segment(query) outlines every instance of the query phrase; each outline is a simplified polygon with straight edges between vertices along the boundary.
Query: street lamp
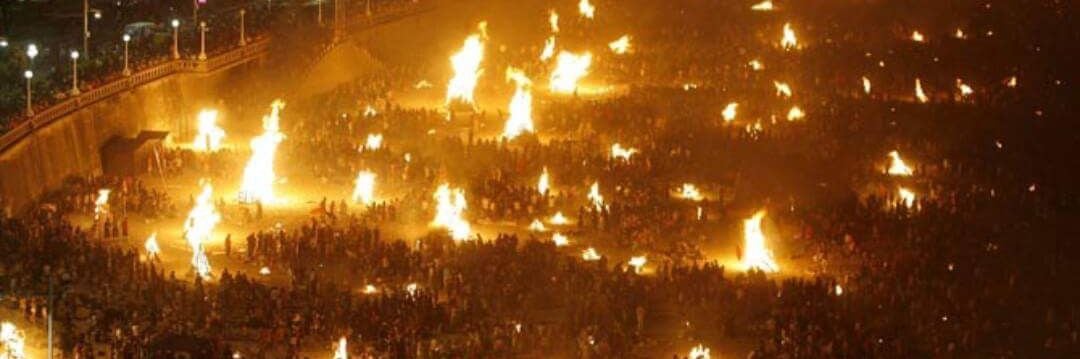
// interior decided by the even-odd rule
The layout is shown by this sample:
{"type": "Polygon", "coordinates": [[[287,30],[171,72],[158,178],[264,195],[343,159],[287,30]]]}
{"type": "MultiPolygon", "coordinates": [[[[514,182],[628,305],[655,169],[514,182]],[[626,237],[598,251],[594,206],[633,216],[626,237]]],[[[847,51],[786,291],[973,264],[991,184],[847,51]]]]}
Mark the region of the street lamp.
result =
{"type": "Polygon", "coordinates": [[[26,53],[32,65],[34,59],[38,54],[39,53],[37,48],[36,45],[31,43],[32,44],[29,44],[27,48],[26,53]]]}
{"type": "Polygon", "coordinates": [[[173,59],[179,59],[180,56],[178,48],[178,30],[180,23],[179,19],[174,19],[170,22],[173,30],[173,34],[172,55],[173,59]]]}
{"type": "Polygon", "coordinates": [[[317,24],[321,26],[323,24],[322,17],[322,0],[316,0],[317,6],[317,24]]]}
{"type": "Polygon", "coordinates": [[[78,82],[77,61],[80,55],[79,51],[73,50],[70,54],[72,61],[72,67],[73,71],[72,73],[73,77],[72,88],[72,95],[77,96],[81,93],[78,87],[78,82]]]}
{"type": "Polygon", "coordinates": [[[124,63],[123,76],[130,76],[131,72],[129,66],[129,55],[128,46],[131,39],[130,35],[124,34],[122,38],[124,45],[124,63]]]}
{"type": "Polygon", "coordinates": [[[240,33],[239,46],[246,46],[245,25],[245,13],[246,13],[245,9],[240,9],[239,13],[240,19],[240,33]]]}
{"type": "Polygon", "coordinates": [[[205,22],[200,22],[200,52],[198,56],[198,60],[205,61],[207,57],[205,50],[205,43],[206,31],[207,27],[205,22]]]}
{"type": "Polygon", "coordinates": [[[24,76],[26,79],[26,115],[29,117],[35,116],[32,107],[31,79],[33,78],[33,73],[31,70],[27,70],[24,72],[24,76]]]}

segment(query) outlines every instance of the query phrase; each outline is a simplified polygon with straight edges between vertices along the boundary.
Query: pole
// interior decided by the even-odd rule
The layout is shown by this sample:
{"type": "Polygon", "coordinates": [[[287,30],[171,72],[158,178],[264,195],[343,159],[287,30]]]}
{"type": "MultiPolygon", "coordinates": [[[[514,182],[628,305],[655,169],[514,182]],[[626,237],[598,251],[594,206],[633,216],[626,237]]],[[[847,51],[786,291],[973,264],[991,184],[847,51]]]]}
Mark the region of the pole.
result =
{"type": "Polygon", "coordinates": [[[245,9],[240,9],[239,16],[240,14],[240,33],[239,46],[246,46],[245,23],[245,13],[246,13],[245,9]]]}
{"type": "Polygon", "coordinates": [[[78,77],[77,66],[78,52],[73,52],[72,55],[73,80],[72,87],[72,94],[76,96],[80,95],[80,91],[78,87],[78,77]]]}
{"type": "Polygon", "coordinates": [[[317,4],[317,22],[320,27],[323,23],[322,18],[322,0],[316,0],[317,4]]]}
{"type": "Polygon", "coordinates": [[[205,44],[206,26],[206,22],[200,22],[200,52],[197,58],[201,61],[205,61],[207,58],[205,51],[205,44]]]}
{"type": "Polygon", "coordinates": [[[179,22],[174,19],[172,23],[173,30],[172,59],[179,59],[180,57],[178,46],[178,32],[179,22]]]}
{"type": "Polygon", "coordinates": [[[47,353],[49,359],[54,358],[53,351],[53,317],[55,309],[53,303],[53,279],[50,273],[49,283],[48,304],[47,308],[48,312],[47,322],[48,340],[48,348],[47,353]]]}
{"type": "Polygon", "coordinates": [[[32,108],[32,101],[31,80],[33,75],[31,71],[27,70],[25,73],[26,81],[26,114],[29,118],[34,116],[34,112],[32,108]]]}
{"type": "Polygon", "coordinates": [[[123,76],[130,76],[131,72],[129,66],[129,50],[128,50],[130,38],[128,35],[124,35],[124,63],[123,76]]]}
{"type": "Polygon", "coordinates": [[[198,15],[199,7],[198,0],[192,0],[193,6],[193,23],[199,23],[198,19],[198,15]]]}
{"type": "Polygon", "coordinates": [[[83,0],[83,37],[83,53],[89,58],[90,53],[88,47],[88,40],[90,36],[89,27],[89,0],[83,0]]]}

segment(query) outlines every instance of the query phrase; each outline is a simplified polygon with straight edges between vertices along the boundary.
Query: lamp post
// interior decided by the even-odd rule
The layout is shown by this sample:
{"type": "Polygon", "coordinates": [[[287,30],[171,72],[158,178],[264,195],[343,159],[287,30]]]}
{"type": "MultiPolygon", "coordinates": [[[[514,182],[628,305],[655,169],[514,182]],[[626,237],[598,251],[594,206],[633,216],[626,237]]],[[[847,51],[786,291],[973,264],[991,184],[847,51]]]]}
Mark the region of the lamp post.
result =
{"type": "Polygon", "coordinates": [[[179,59],[180,57],[178,46],[178,30],[180,23],[178,19],[172,19],[171,24],[173,30],[172,59],[179,59]]]}
{"type": "Polygon", "coordinates": [[[72,89],[71,91],[73,96],[77,96],[81,93],[78,87],[78,82],[77,61],[80,55],[79,51],[73,50],[70,54],[72,61],[72,74],[73,78],[72,83],[72,89]]]}
{"type": "Polygon", "coordinates": [[[122,38],[124,45],[124,63],[123,76],[130,76],[131,72],[129,66],[129,52],[128,48],[131,38],[129,34],[124,34],[122,38]]]}
{"type": "Polygon", "coordinates": [[[322,0],[316,0],[317,6],[317,22],[320,26],[323,24],[322,19],[322,0]]]}
{"type": "Polygon", "coordinates": [[[207,27],[205,22],[201,22],[199,26],[200,28],[200,52],[198,56],[198,60],[205,61],[207,57],[206,54],[205,49],[206,31],[207,27]]]}
{"type": "Polygon", "coordinates": [[[246,13],[245,9],[240,9],[239,13],[240,19],[240,31],[239,46],[246,46],[245,23],[245,13],[246,13]]]}
{"type": "Polygon", "coordinates": [[[89,4],[89,0],[83,0],[83,34],[82,38],[83,46],[83,52],[89,56],[88,41],[90,36],[89,27],[89,11],[90,9],[89,4]]]}
{"type": "Polygon", "coordinates": [[[37,48],[36,45],[31,43],[27,47],[26,54],[30,60],[30,64],[33,65],[33,62],[35,58],[38,54],[39,53],[37,48]]]}
{"type": "Polygon", "coordinates": [[[26,115],[33,118],[34,114],[32,107],[32,100],[31,81],[33,77],[33,73],[32,70],[27,70],[23,73],[26,80],[26,115]]]}

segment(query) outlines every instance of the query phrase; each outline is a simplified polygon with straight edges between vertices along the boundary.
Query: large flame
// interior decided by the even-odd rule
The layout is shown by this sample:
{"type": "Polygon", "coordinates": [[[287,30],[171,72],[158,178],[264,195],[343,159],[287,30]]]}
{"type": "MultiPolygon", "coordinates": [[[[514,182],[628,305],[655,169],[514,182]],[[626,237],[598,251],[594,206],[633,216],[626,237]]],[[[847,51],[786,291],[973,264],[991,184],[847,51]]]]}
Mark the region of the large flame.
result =
{"type": "Polygon", "coordinates": [[[921,84],[921,80],[918,78],[916,78],[915,83],[915,96],[917,100],[921,103],[925,103],[929,101],[928,97],[925,93],[921,84]]]}
{"type": "Polygon", "coordinates": [[[598,253],[593,247],[590,247],[582,251],[582,259],[586,261],[595,261],[601,259],[601,257],[598,253]]]}
{"type": "Polygon", "coordinates": [[[532,83],[521,70],[512,67],[508,67],[506,74],[508,80],[515,83],[516,89],[509,106],[510,117],[506,121],[503,136],[508,139],[512,139],[525,132],[534,132],[534,127],[532,119],[532,97],[530,89],[532,83]]]}
{"type": "Polygon", "coordinates": [[[569,244],[569,240],[568,237],[560,233],[557,232],[552,234],[552,242],[558,247],[560,247],[565,246],[569,244]]]}
{"type": "Polygon", "coordinates": [[[211,239],[215,226],[220,222],[221,217],[214,207],[212,200],[213,189],[209,183],[204,182],[201,192],[196,199],[195,205],[190,211],[184,224],[185,238],[192,250],[193,254],[191,263],[197,274],[204,278],[209,278],[211,271],[210,264],[203,245],[211,239]]]}
{"type": "Polygon", "coordinates": [[[805,118],[805,112],[799,108],[797,105],[792,107],[789,111],[787,115],[787,121],[793,121],[800,120],[805,118]]]}
{"type": "Polygon", "coordinates": [[[337,342],[335,350],[333,359],[348,359],[349,357],[347,346],[347,339],[343,336],[337,342]]]}
{"type": "Polygon", "coordinates": [[[464,212],[467,206],[464,191],[460,189],[451,189],[447,183],[439,186],[434,195],[436,202],[436,216],[432,223],[433,226],[447,229],[452,238],[459,241],[468,239],[471,232],[471,227],[468,221],[464,220],[464,212]]]}
{"type": "Polygon", "coordinates": [[[549,223],[556,225],[564,225],[569,223],[569,221],[562,212],[558,212],[549,219],[549,223]]]}
{"type": "Polygon", "coordinates": [[[612,42],[608,44],[609,47],[614,53],[619,55],[627,53],[631,47],[631,37],[628,35],[623,35],[623,36],[612,42]]]}
{"type": "Polygon", "coordinates": [[[888,155],[891,159],[891,163],[887,170],[888,174],[896,176],[911,176],[913,173],[913,169],[906,165],[897,150],[893,150],[888,155]]]}
{"type": "Polygon", "coordinates": [[[27,358],[25,351],[25,336],[24,332],[20,330],[11,322],[4,322],[0,324],[0,359],[23,359],[27,358]]]}
{"type": "Polygon", "coordinates": [[[94,214],[94,219],[97,220],[103,217],[107,216],[109,210],[108,206],[108,202],[111,190],[107,189],[100,189],[94,203],[95,203],[94,214]]]}
{"type": "Polygon", "coordinates": [[[960,93],[961,97],[965,97],[965,98],[973,94],[974,92],[972,87],[966,84],[960,79],[958,78],[956,81],[957,87],[960,93]]]}
{"type": "Polygon", "coordinates": [[[540,61],[546,61],[550,59],[554,56],[555,46],[555,36],[551,36],[545,41],[545,45],[540,56],[540,61]]]}
{"type": "Polygon", "coordinates": [[[755,11],[770,11],[774,9],[774,7],[773,3],[769,0],[765,0],[752,6],[751,9],[755,11]]]}
{"type": "Polygon", "coordinates": [[[280,131],[279,122],[281,109],[285,106],[281,100],[276,100],[272,103],[270,114],[263,117],[263,134],[252,139],[250,143],[252,154],[244,170],[244,175],[239,194],[241,202],[250,203],[256,202],[269,203],[275,200],[273,185],[276,179],[274,168],[275,155],[278,147],[285,137],[280,131]]]}
{"type": "Polygon", "coordinates": [[[554,10],[549,10],[549,16],[548,20],[551,28],[552,33],[559,33],[559,17],[558,13],[554,10]]]}
{"type": "Polygon", "coordinates": [[[557,58],[556,68],[552,73],[550,79],[550,87],[551,91],[558,93],[570,94],[576,91],[578,81],[587,74],[592,61],[592,55],[588,51],[581,55],[577,55],[564,50],[560,52],[557,58]]]}
{"type": "Polygon", "coordinates": [[[647,262],[647,257],[643,255],[641,256],[632,256],[628,262],[628,266],[629,265],[634,268],[635,273],[641,273],[642,269],[647,262]]]}
{"type": "Polygon", "coordinates": [[[710,349],[701,344],[699,344],[691,349],[689,354],[688,359],[711,359],[710,353],[710,349]]]}
{"type": "Polygon", "coordinates": [[[465,104],[471,105],[475,102],[473,95],[478,79],[482,72],[480,65],[484,55],[484,29],[487,22],[480,22],[480,34],[471,34],[466,38],[462,47],[458,52],[451,56],[450,60],[454,74],[448,84],[446,99],[447,103],[458,101],[465,104]]]}
{"type": "Polygon", "coordinates": [[[620,144],[616,143],[611,146],[611,157],[614,159],[629,160],[631,156],[639,152],[636,148],[623,148],[620,144]]]}
{"type": "Polygon", "coordinates": [[[372,151],[380,149],[382,146],[383,138],[383,134],[369,134],[366,138],[365,143],[363,148],[366,150],[372,151]]]}
{"type": "Polygon", "coordinates": [[[594,182],[591,186],[587,197],[593,204],[597,210],[601,210],[605,205],[603,196],[599,193],[599,186],[598,182],[594,182]]]}
{"type": "Polygon", "coordinates": [[[546,167],[544,167],[540,176],[538,180],[538,186],[537,184],[538,192],[542,195],[546,195],[550,189],[550,177],[548,171],[546,167]]]}
{"type": "Polygon", "coordinates": [[[726,105],[722,112],[723,119],[728,122],[732,121],[736,118],[738,103],[732,102],[726,105]]]}
{"type": "Polygon", "coordinates": [[[694,184],[688,183],[684,183],[681,187],[679,193],[679,197],[685,199],[696,201],[700,201],[704,199],[704,196],[700,192],[700,191],[694,184]]]}
{"type": "Polygon", "coordinates": [[[580,14],[584,17],[590,19],[594,18],[596,8],[587,0],[580,0],[578,4],[578,9],[580,14]]]}
{"type": "Polygon", "coordinates": [[[869,95],[871,92],[871,82],[867,77],[863,76],[862,79],[862,85],[864,92],[864,93],[869,95]]]}
{"type": "Polygon", "coordinates": [[[744,220],[744,245],[741,263],[746,270],[755,269],[761,270],[767,272],[777,272],[779,268],[773,257],[773,253],[766,247],[766,238],[761,227],[761,222],[767,212],[763,210],[757,212],[751,218],[744,220]]]}
{"type": "Polygon", "coordinates": [[[774,81],[774,86],[776,90],[776,95],[779,96],[789,98],[793,95],[792,90],[790,85],[784,82],[774,81]]]}
{"type": "Polygon", "coordinates": [[[145,241],[144,246],[148,258],[155,258],[160,255],[161,249],[156,239],[157,233],[153,232],[145,241]]]}
{"type": "Polygon", "coordinates": [[[355,180],[355,185],[352,198],[355,202],[368,205],[375,201],[374,192],[376,176],[372,171],[362,170],[358,174],[355,180]]]}
{"type": "Polygon", "coordinates": [[[783,34],[780,45],[784,50],[797,49],[798,45],[796,35],[794,31],[791,27],[790,23],[785,23],[783,27],[783,34]]]}
{"type": "Polygon", "coordinates": [[[548,230],[544,224],[538,219],[534,219],[527,228],[531,231],[538,232],[545,232],[548,230]]]}
{"type": "Polygon", "coordinates": [[[914,32],[913,30],[911,37],[912,41],[919,42],[925,42],[925,36],[920,32],[916,30],[914,32]]]}
{"type": "Polygon", "coordinates": [[[221,147],[222,140],[225,136],[225,131],[217,125],[218,110],[204,109],[198,115],[198,133],[193,141],[192,148],[194,152],[217,152],[221,147]]]}
{"type": "Polygon", "coordinates": [[[916,195],[914,192],[904,187],[899,187],[898,190],[899,203],[906,207],[910,209],[915,205],[916,195]]]}

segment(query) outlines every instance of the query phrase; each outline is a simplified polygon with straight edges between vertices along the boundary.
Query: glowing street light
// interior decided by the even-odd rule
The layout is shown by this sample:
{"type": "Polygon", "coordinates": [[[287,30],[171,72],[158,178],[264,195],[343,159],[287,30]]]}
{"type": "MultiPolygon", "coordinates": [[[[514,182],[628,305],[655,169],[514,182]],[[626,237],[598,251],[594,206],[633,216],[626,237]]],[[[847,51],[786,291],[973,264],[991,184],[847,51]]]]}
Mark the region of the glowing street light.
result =
{"type": "Polygon", "coordinates": [[[32,65],[34,59],[39,53],[39,52],[36,45],[31,43],[27,47],[26,54],[28,57],[32,65]]]}
{"type": "Polygon", "coordinates": [[[200,22],[200,52],[197,59],[204,62],[207,58],[205,50],[205,39],[207,27],[205,22],[200,22]]]}
{"type": "Polygon", "coordinates": [[[172,59],[179,59],[180,57],[178,46],[178,38],[180,22],[178,19],[171,19],[171,25],[173,30],[172,59]]]}
{"type": "Polygon", "coordinates": [[[131,38],[129,34],[124,34],[122,38],[124,45],[124,63],[123,76],[130,76],[131,72],[129,66],[129,53],[128,49],[131,38]]]}
{"type": "Polygon", "coordinates": [[[78,87],[78,81],[77,62],[80,55],[79,51],[73,49],[70,54],[72,61],[72,74],[73,78],[72,83],[72,89],[71,91],[73,96],[77,96],[81,93],[78,87]]]}
{"type": "Polygon", "coordinates": [[[26,115],[29,117],[35,116],[32,107],[32,102],[31,81],[33,77],[33,73],[31,70],[27,70],[24,72],[24,76],[26,79],[26,115]]]}

